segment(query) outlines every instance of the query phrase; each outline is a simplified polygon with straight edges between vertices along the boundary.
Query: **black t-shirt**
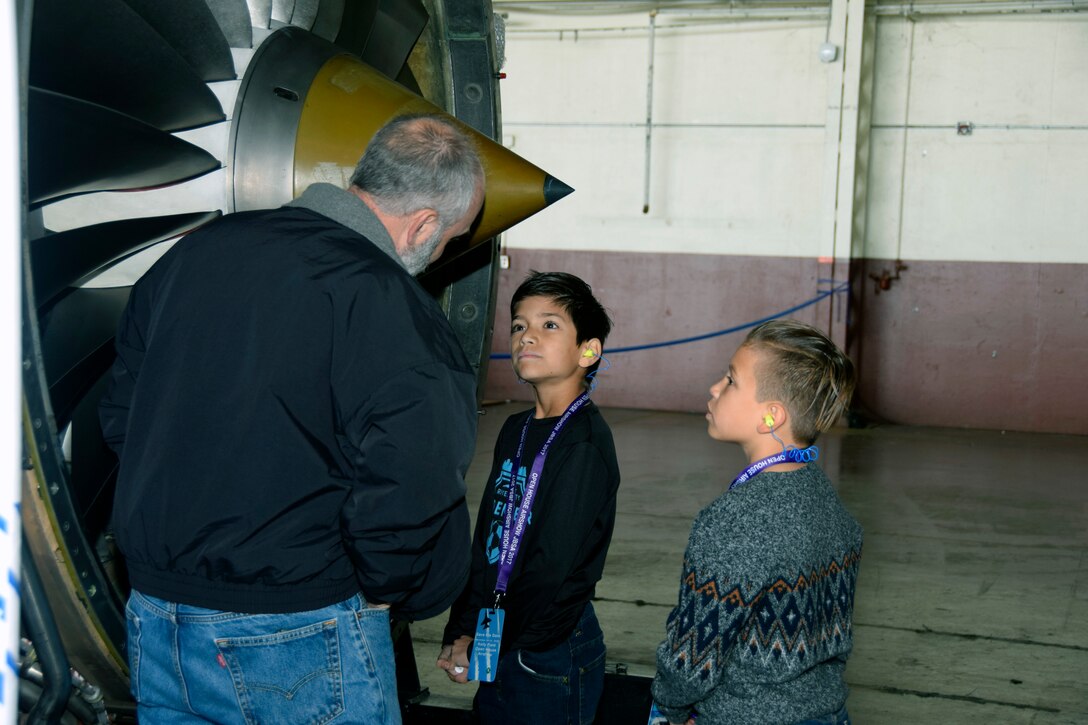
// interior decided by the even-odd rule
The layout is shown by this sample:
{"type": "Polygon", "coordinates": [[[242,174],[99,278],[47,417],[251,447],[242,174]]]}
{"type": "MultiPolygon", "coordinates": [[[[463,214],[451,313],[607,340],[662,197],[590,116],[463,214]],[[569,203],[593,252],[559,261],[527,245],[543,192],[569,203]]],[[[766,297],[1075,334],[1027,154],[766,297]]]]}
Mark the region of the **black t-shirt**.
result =
{"type": "MultiPolygon", "coordinates": [[[[542,652],[567,640],[601,576],[615,521],[616,499],[620,478],[611,431],[597,407],[589,401],[567,423],[549,450],[536,496],[503,603],[506,613],[502,646],[503,653],[521,649],[542,652]]],[[[473,636],[479,609],[493,606],[504,519],[512,467],[525,421],[532,416],[532,410],[508,417],[498,437],[491,474],[478,513],[472,547],[472,568],[469,582],[452,609],[443,640],[448,643],[463,635],[473,636]]],[[[527,473],[559,418],[531,419],[516,479],[515,505],[520,505],[527,473]]]]}

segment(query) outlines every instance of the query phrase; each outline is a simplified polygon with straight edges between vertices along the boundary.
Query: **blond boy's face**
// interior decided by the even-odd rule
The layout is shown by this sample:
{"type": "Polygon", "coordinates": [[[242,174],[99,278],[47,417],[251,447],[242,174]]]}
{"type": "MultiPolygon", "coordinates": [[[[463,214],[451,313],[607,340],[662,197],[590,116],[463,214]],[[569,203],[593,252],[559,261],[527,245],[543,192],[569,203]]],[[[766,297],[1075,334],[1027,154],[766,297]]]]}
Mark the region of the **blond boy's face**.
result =
{"type": "Polygon", "coordinates": [[[748,346],[742,346],[734,355],[725,376],[710,388],[711,399],[708,403],[708,435],[717,440],[743,444],[758,438],[760,434],[758,430],[767,406],[757,400],[757,388],[756,369],[762,354],[748,346]]]}

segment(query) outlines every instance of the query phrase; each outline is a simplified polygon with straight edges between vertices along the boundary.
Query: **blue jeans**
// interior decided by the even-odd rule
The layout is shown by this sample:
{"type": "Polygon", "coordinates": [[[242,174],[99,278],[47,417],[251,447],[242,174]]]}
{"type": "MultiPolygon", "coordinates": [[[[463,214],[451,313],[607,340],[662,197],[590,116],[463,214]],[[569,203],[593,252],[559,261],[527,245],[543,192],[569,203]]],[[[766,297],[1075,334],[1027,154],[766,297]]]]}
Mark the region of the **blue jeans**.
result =
{"type": "Polygon", "coordinates": [[[845,704],[837,713],[831,713],[821,717],[804,720],[796,725],[851,725],[851,721],[848,714],[845,704]]]}
{"type": "Polygon", "coordinates": [[[369,609],[360,596],[319,610],[286,614],[247,614],[218,611],[165,601],[133,591],[126,606],[131,691],[137,702],[140,725],[218,723],[317,725],[324,723],[400,724],[388,609],[369,609]]]}
{"type": "Polygon", "coordinates": [[[474,702],[474,708],[483,725],[545,725],[588,725],[593,722],[603,689],[605,656],[604,637],[591,604],[587,603],[582,615],[570,637],[559,646],[543,652],[517,650],[506,653],[501,657],[495,681],[491,683],[480,683],[474,702]]]}

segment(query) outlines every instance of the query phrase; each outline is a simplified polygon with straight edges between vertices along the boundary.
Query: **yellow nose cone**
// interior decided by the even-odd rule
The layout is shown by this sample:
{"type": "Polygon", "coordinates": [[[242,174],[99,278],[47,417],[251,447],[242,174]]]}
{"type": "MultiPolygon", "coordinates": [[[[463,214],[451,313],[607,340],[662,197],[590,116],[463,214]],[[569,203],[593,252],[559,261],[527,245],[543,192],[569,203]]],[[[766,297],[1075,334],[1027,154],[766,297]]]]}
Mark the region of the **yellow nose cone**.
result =
{"type": "MultiPolygon", "coordinates": [[[[323,181],[345,186],[370,137],[391,118],[408,113],[444,113],[441,109],[403,87],[350,55],[335,55],[321,67],[306,94],[298,126],[294,156],[294,194],[299,194],[311,183],[323,181]]],[[[476,142],[485,174],[485,199],[481,218],[470,240],[470,245],[495,236],[569,193],[573,190],[531,163],[451,116],[476,142]]]]}

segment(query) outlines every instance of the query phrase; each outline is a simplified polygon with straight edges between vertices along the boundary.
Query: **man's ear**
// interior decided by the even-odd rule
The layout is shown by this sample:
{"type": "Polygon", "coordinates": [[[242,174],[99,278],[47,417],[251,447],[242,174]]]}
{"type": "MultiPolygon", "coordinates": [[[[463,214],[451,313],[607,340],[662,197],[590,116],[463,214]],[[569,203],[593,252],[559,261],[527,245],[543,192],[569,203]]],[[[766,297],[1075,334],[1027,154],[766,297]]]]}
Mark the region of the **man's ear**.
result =
{"type": "Polygon", "coordinates": [[[579,363],[580,367],[586,368],[591,366],[599,361],[603,347],[599,339],[593,338],[589,340],[579,343],[580,354],[579,355],[579,363]]]}
{"type": "Polygon", "coordinates": [[[405,228],[406,240],[409,249],[414,249],[431,238],[437,230],[439,225],[439,215],[434,209],[424,208],[410,214],[406,219],[405,228]]]}

